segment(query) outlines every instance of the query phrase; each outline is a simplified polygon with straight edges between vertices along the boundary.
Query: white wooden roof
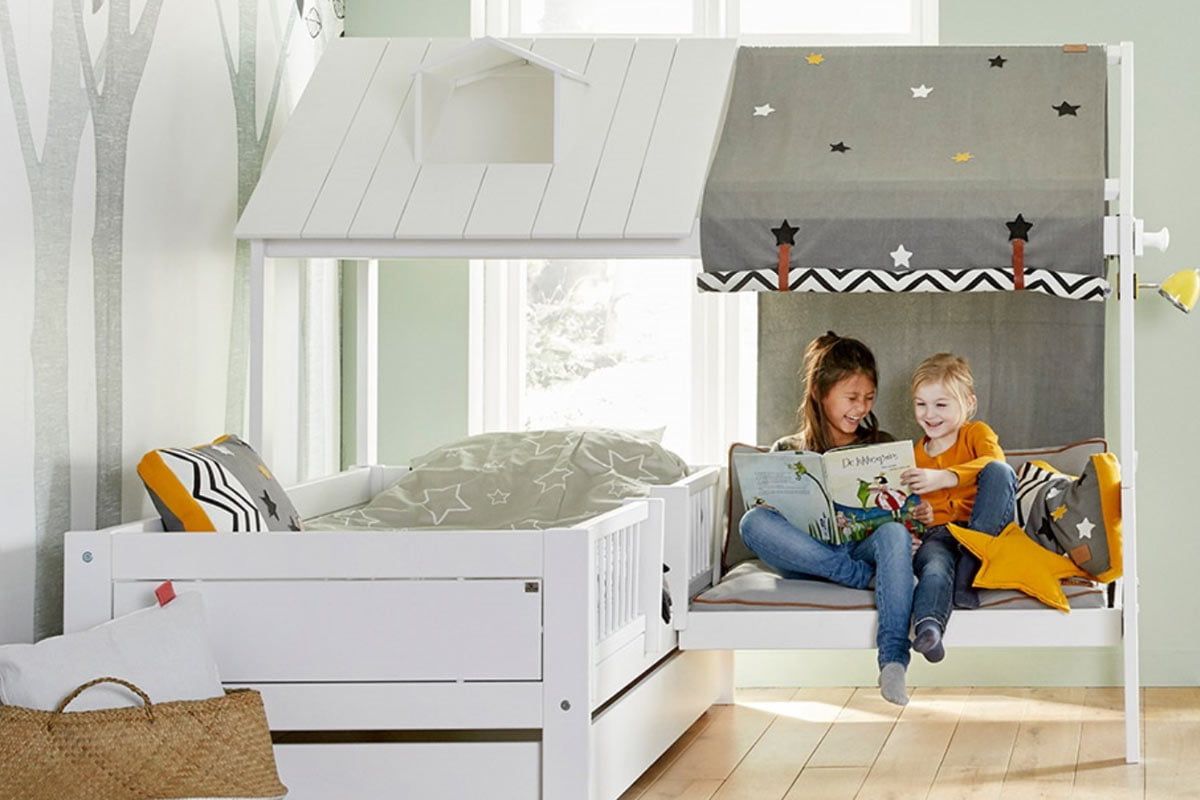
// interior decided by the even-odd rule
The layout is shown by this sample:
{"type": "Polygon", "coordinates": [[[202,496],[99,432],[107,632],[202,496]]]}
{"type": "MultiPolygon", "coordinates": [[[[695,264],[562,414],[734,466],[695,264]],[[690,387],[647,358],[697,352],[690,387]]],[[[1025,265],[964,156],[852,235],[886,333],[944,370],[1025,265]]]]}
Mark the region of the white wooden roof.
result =
{"type": "Polygon", "coordinates": [[[238,238],[263,240],[267,255],[503,257],[590,257],[698,255],[696,222],[708,167],[720,133],[736,48],[735,40],[598,38],[507,40],[587,78],[586,95],[569,127],[569,150],[556,163],[416,164],[413,155],[413,74],[421,65],[437,63],[469,42],[464,39],[386,39],[346,38],[327,50],[292,116],[235,230],[238,238]]]}

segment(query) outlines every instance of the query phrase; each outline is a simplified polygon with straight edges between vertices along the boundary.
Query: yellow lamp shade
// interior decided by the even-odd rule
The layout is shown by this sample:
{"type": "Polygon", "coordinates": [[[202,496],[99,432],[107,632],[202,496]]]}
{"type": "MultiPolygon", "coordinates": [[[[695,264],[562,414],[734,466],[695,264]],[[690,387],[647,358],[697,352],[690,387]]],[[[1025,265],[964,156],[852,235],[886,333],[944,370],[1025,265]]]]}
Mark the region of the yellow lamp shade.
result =
{"type": "Polygon", "coordinates": [[[1159,288],[1160,294],[1178,308],[1186,313],[1191,311],[1200,299],[1200,269],[1185,269],[1171,275],[1163,281],[1159,288]]]}

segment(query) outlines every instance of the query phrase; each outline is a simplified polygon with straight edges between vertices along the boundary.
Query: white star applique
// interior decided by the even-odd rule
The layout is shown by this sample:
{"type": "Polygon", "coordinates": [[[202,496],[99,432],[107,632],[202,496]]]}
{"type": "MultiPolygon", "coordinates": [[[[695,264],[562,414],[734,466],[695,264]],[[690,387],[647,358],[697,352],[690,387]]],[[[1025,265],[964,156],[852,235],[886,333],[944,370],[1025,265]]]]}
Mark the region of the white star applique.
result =
{"type": "Polygon", "coordinates": [[[566,467],[556,467],[533,481],[542,487],[543,492],[547,492],[555,488],[562,488],[565,492],[567,478],[573,474],[572,470],[566,467]]]}
{"type": "Polygon", "coordinates": [[[1095,527],[1096,526],[1085,517],[1081,522],[1076,525],[1077,531],[1081,539],[1085,538],[1089,540],[1092,536],[1092,532],[1095,527]]]}
{"type": "Polygon", "coordinates": [[[487,495],[490,500],[492,505],[497,505],[506,504],[507,500],[511,493],[497,489],[487,495]]]}
{"type": "Polygon", "coordinates": [[[923,84],[918,87],[910,87],[912,92],[912,97],[915,99],[922,99],[927,98],[933,89],[923,84]]]}
{"type": "Polygon", "coordinates": [[[625,458],[610,449],[607,463],[589,454],[588,455],[595,463],[607,468],[607,472],[602,474],[626,475],[635,479],[642,478],[653,480],[656,476],[644,468],[645,454],[640,455],[629,458],[625,458]],[[628,475],[624,471],[618,472],[618,462],[622,465],[633,465],[639,475],[628,475]]]}
{"type": "Polygon", "coordinates": [[[903,244],[900,244],[897,250],[891,251],[890,254],[894,262],[893,267],[911,268],[909,259],[914,254],[907,250],[903,244]]]}
{"type": "Polygon", "coordinates": [[[768,103],[763,105],[754,107],[754,112],[753,116],[758,117],[758,116],[767,117],[776,110],[768,103]]]}
{"type": "Polygon", "coordinates": [[[1062,490],[1058,488],[1052,488],[1047,491],[1045,496],[1047,500],[1052,499],[1061,494],[1062,490]]]}
{"type": "Polygon", "coordinates": [[[551,444],[543,444],[542,442],[550,431],[544,431],[536,436],[531,436],[523,440],[524,442],[533,443],[535,447],[534,456],[539,456],[546,453],[568,447],[575,444],[571,435],[565,436],[562,442],[551,444]]]}
{"type": "Polygon", "coordinates": [[[463,501],[459,493],[461,483],[450,487],[439,489],[425,490],[422,502],[417,505],[426,509],[431,515],[434,525],[439,525],[450,512],[471,510],[471,506],[463,501]]]}

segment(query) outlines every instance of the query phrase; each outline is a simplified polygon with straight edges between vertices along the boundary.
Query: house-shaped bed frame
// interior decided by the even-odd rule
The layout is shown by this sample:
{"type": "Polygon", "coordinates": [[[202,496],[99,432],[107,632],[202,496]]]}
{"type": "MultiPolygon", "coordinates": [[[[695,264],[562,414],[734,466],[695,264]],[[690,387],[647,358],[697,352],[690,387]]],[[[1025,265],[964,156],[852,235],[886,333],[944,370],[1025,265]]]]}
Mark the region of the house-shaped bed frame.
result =
{"type": "MultiPolygon", "coordinates": [[[[237,235],[252,244],[250,440],[264,446],[264,388],[268,348],[269,260],[275,258],[339,258],[359,261],[358,454],[369,463],[375,454],[375,269],[379,258],[699,258],[697,219],[705,178],[721,128],[736,50],[735,41],[600,38],[469,43],[465,40],[363,39],[340,41],[324,56],[238,225],[237,235]],[[528,49],[526,61],[585,87],[573,112],[570,147],[555,146],[553,160],[512,163],[417,163],[412,144],[418,114],[412,85],[421,64],[453,65],[455,52],[490,47],[493,60],[483,69],[442,76],[445,86],[475,89],[486,79],[520,80],[522,64],[505,64],[528,49]]],[[[1117,212],[1104,220],[1104,254],[1116,258],[1119,337],[1120,460],[1125,572],[1115,608],[1082,609],[1068,615],[1042,610],[1013,610],[962,614],[947,634],[950,646],[1107,646],[1123,648],[1126,761],[1140,758],[1133,350],[1134,257],[1156,240],[1133,215],[1133,46],[1107,46],[1107,60],[1120,74],[1119,174],[1105,183],[1105,198],[1117,212]]],[[[676,667],[671,680],[692,685],[706,703],[710,676],[718,666],[727,687],[732,685],[732,649],[872,647],[874,611],[689,612],[686,600],[720,578],[719,540],[710,521],[692,528],[691,539],[668,542],[665,556],[676,610],[672,623],[682,655],[722,652],[725,656],[676,667]]],[[[541,721],[540,728],[542,797],[581,797],[579,776],[606,771],[589,742],[588,727],[558,722],[556,691],[573,692],[572,668],[588,673],[577,653],[556,654],[547,637],[541,721]]],[[[631,731],[662,717],[674,699],[655,691],[612,695],[614,705],[629,697],[622,723],[631,731]]],[[[713,509],[712,497],[693,501],[692,516],[703,519],[713,509]]],[[[661,753],[661,741],[629,762],[644,765],[661,753]]],[[[599,785],[594,778],[587,783],[591,796],[607,795],[618,784],[599,785]]],[[[424,108],[423,129],[451,137],[454,129],[440,130],[424,108]]],[[[370,727],[407,727],[364,712],[370,727]]],[[[544,608],[548,638],[553,608],[544,608]]],[[[522,726],[479,724],[480,728],[522,726]]]]}
{"type": "MultiPolygon", "coordinates": [[[[239,225],[238,236],[252,241],[254,260],[251,430],[262,431],[263,311],[263,262],[270,257],[335,257],[361,259],[432,257],[484,258],[700,257],[696,225],[705,169],[717,140],[735,47],[729,40],[597,40],[534,40],[529,49],[570,65],[591,49],[585,72],[593,92],[616,94],[589,105],[586,112],[610,121],[607,129],[589,119],[573,160],[544,169],[548,177],[531,179],[528,171],[476,164],[457,169],[403,164],[395,175],[389,171],[408,107],[396,96],[382,108],[372,103],[372,92],[384,91],[376,73],[399,61],[393,48],[421,49],[421,42],[376,42],[345,53],[332,52],[308,91],[349,108],[357,104],[396,122],[391,129],[324,103],[311,110],[324,124],[309,124],[302,104],[239,225]],[[291,159],[309,163],[304,173],[317,191],[287,193],[273,184],[277,175],[297,170],[291,159]],[[633,49],[621,87],[606,82],[606,57],[623,48],[633,49]],[[361,219],[374,217],[380,183],[394,191],[383,228],[367,229],[361,219]],[[380,156],[366,150],[359,137],[392,135],[380,156]],[[335,204],[352,213],[348,225],[329,226],[323,222],[335,204]],[[372,162],[359,173],[342,163],[350,160],[372,162]],[[312,164],[318,153],[330,163],[324,174],[312,164]],[[356,174],[357,187],[333,185],[356,174]],[[361,92],[348,91],[350,82],[366,83],[361,92]],[[322,79],[339,87],[330,93],[322,79]]],[[[1148,242],[1133,209],[1133,44],[1108,46],[1108,63],[1120,69],[1119,173],[1106,182],[1105,196],[1118,212],[1105,220],[1104,254],[1116,257],[1119,337],[1119,460],[1122,465],[1122,506],[1125,573],[1119,607],[1063,616],[1039,612],[1005,612],[999,628],[955,629],[952,646],[1122,646],[1124,655],[1127,762],[1139,761],[1138,696],[1136,452],[1134,433],[1134,258],[1148,242]]],[[[758,629],[742,612],[727,629],[690,644],[708,648],[764,647],[741,637],[756,628],[778,648],[862,646],[867,640],[849,619],[844,626],[825,618],[823,642],[787,623],[758,629]]],[[[457,46],[448,42],[433,42],[429,49],[457,46]]],[[[680,644],[690,646],[685,628],[680,644]]]]}

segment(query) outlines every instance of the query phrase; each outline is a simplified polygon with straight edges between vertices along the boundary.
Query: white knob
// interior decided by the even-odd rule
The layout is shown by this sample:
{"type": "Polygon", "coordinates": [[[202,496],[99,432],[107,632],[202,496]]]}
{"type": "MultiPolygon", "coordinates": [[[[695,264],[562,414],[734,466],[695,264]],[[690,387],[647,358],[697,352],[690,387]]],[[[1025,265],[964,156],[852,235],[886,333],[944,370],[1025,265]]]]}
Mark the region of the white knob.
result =
{"type": "Polygon", "coordinates": [[[1170,242],[1169,228],[1164,227],[1156,232],[1143,231],[1141,236],[1143,248],[1148,247],[1157,249],[1161,251],[1168,249],[1170,242]]]}

